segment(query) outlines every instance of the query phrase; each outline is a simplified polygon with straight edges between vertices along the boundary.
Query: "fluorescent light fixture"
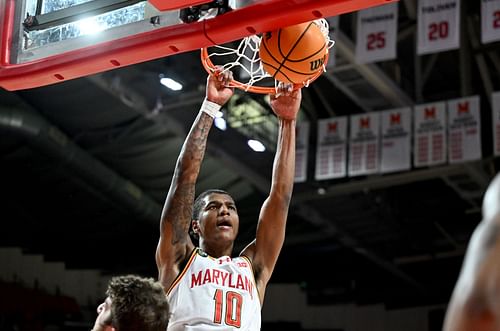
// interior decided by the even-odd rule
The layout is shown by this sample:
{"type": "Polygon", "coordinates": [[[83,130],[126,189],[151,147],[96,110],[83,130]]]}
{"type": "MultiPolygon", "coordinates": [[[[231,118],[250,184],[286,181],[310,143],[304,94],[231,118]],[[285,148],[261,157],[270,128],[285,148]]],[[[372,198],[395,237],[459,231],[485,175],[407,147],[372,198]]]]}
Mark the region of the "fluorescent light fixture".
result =
{"type": "Polygon", "coordinates": [[[267,149],[265,147],[260,141],[252,139],[249,139],[247,142],[250,148],[256,152],[263,152],[267,149]]]}
{"type": "Polygon", "coordinates": [[[182,90],[183,86],[178,82],[170,78],[166,77],[160,79],[160,83],[170,89],[174,91],[177,91],[182,90]]]}
{"type": "Polygon", "coordinates": [[[99,24],[94,17],[90,17],[90,18],[80,20],[80,21],[76,22],[77,25],[81,35],[88,35],[95,34],[102,31],[107,27],[104,25],[99,24]]]}

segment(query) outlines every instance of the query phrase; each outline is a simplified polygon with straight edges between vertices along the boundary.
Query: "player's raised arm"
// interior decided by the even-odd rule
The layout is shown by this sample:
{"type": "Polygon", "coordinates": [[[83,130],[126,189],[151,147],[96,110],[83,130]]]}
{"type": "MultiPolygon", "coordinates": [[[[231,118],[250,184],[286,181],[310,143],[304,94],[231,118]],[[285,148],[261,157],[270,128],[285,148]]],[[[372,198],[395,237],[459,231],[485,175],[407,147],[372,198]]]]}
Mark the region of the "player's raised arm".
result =
{"type": "Polygon", "coordinates": [[[500,330],[500,177],[498,174],[489,186],[483,201],[483,219],[474,232],[467,249],[466,257],[447,310],[445,318],[444,331],[493,331],[500,330]]]}
{"type": "Polygon", "coordinates": [[[286,85],[281,87],[277,95],[271,95],[271,107],[279,119],[279,132],[275,157],[273,166],[271,187],[270,192],[261,209],[257,229],[256,240],[241,253],[252,259],[257,283],[262,302],[266,285],[270,278],[284,242],[286,221],[294,184],[295,164],[296,117],[301,104],[301,90],[290,91],[291,86],[286,85]]]}
{"type": "Polygon", "coordinates": [[[184,142],[177,161],[172,180],[161,216],[160,229],[160,237],[156,252],[156,260],[159,273],[159,279],[165,288],[169,287],[179,272],[179,263],[183,261],[194,248],[188,232],[191,220],[195,191],[195,185],[205,153],[208,135],[218,109],[227,102],[234,92],[231,88],[226,87],[232,76],[230,70],[216,75],[210,75],[207,79],[206,98],[184,142]]]}

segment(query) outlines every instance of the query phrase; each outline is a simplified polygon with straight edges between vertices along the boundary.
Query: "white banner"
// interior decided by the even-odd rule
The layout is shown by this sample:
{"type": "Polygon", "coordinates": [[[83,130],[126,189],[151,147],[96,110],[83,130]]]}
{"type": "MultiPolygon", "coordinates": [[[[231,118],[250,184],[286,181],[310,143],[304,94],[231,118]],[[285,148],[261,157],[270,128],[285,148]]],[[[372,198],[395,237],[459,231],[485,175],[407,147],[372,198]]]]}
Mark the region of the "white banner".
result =
{"type": "Polygon", "coordinates": [[[379,170],[379,142],[380,136],[379,132],[380,128],[379,123],[379,112],[372,113],[353,115],[350,118],[349,158],[348,165],[348,175],[351,176],[363,175],[377,173],[379,170]]]}
{"type": "Polygon", "coordinates": [[[482,30],[481,37],[482,43],[487,43],[496,41],[500,41],[500,0],[481,0],[481,24],[482,30]]]}
{"type": "Polygon", "coordinates": [[[310,126],[309,122],[303,122],[297,124],[296,131],[296,155],[295,178],[295,182],[303,182],[307,180],[307,164],[308,156],[309,134],[309,130],[310,126]]]}
{"type": "Polygon", "coordinates": [[[492,94],[492,119],[493,129],[494,149],[494,155],[496,156],[500,155],[500,92],[495,92],[493,93],[492,94]]]}
{"type": "Polygon", "coordinates": [[[448,114],[448,123],[449,159],[450,163],[457,163],[472,160],[476,160],[482,157],[481,145],[480,122],[480,100],[478,95],[472,97],[450,100],[447,102],[448,114]]]}
{"type": "Polygon", "coordinates": [[[396,109],[388,110],[381,112],[381,166],[380,170],[383,173],[407,170],[411,168],[411,107],[405,107],[396,109]]]}
{"type": "MultiPolygon", "coordinates": [[[[329,36],[331,40],[336,41],[336,31],[338,30],[339,20],[339,16],[334,16],[332,17],[326,18],[327,21],[329,25],[329,36]]],[[[327,66],[327,69],[333,68],[335,66],[336,58],[336,49],[335,45],[329,49],[329,54],[327,66]]]]}
{"type": "Polygon", "coordinates": [[[418,0],[418,16],[417,20],[418,30],[418,43],[417,52],[419,55],[437,52],[459,48],[460,34],[460,4],[459,0],[418,0]]]}
{"type": "Polygon", "coordinates": [[[419,167],[436,165],[445,163],[447,154],[447,142],[446,129],[447,125],[446,116],[446,102],[437,102],[419,105],[414,107],[414,166],[419,167]]]}
{"type": "Polygon", "coordinates": [[[369,63],[379,61],[388,60],[396,58],[397,31],[398,13],[398,3],[393,3],[385,5],[374,7],[357,12],[357,33],[355,55],[357,63],[369,63]]]}
{"type": "Polygon", "coordinates": [[[343,177],[346,176],[346,165],[347,127],[347,117],[337,117],[318,120],[318,129],[317,148],[315,174],[315,179],[320,180],[343,177]]]}

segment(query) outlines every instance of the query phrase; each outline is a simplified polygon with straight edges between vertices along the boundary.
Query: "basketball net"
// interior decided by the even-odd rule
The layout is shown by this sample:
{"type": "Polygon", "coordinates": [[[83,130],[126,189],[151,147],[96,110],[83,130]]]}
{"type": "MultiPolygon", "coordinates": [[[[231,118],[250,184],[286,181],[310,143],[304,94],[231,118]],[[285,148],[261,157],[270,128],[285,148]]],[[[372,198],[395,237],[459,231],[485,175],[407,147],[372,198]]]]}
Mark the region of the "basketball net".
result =
{"type": "MultiPolygon", "coordinates": [[[[238,76],[231,81],[230,86],[238,88],[242,90],[262,94],[268,94],[277,93],[280,82],[275,79],[265,71],[261,62],[259,55],[261,36],[257,35],[253,35],[244,38],[238,43],[219,45],[201,49],[201,60],[204,67],[209,74],[213,74],[218,66],[223,72],[229,70],[238,76]]],[[[326,70],[329,54],[329,49],[336,43],[329,37],[329,26],[326,19],[321,18],[314,21],[320,28],[326,40],[326,51],[325,60],[317,74],[303,82],[299,84],[294,84],[294,89],[298,89],[302,87],[306,87],[320,76],[326,70]]]]}

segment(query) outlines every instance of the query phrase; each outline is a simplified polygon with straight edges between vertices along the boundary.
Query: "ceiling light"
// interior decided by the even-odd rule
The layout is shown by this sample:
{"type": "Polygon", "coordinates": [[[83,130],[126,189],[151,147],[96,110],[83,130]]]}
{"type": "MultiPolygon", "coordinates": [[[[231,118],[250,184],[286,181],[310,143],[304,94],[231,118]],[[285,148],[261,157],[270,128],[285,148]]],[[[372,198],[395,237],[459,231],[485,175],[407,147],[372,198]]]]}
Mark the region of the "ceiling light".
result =
{"type": "Polygon", "coordinates": [[[214,121],[214,125],[219,129],[223,131],[225,131],[227,127],[227,126],[226,122],[224,118],[220,117],[217,116],[214,121]]]}
{"type": "Polygon", "coordinates": [[[252,139],[249,139],[247,143],[251,149],[255,151],[256,152],[263,152],[267,149],[265,147],[260,141],[252,139]]]}
{"type": "Polygon", "coordinates": [[[174,91],[177,91],[182,90],[183,86],[178,82],[170,78],[166,77],[160,79],[160,83],[170,89],[174,91]]]}
{"type": "Polygon", "coordinates": [[[81,35],[86,35],[95,34],[104,30],[105,26],[100,24],[96,21],[94,17],[90,17],[90,18],[80,20],[80,21],[76,22],[77,25],[81,35]]]}

